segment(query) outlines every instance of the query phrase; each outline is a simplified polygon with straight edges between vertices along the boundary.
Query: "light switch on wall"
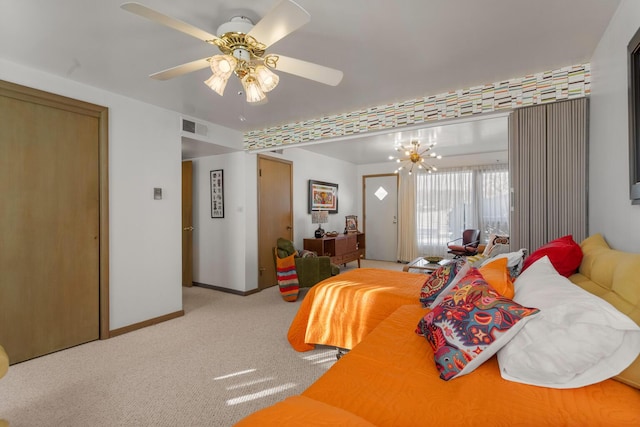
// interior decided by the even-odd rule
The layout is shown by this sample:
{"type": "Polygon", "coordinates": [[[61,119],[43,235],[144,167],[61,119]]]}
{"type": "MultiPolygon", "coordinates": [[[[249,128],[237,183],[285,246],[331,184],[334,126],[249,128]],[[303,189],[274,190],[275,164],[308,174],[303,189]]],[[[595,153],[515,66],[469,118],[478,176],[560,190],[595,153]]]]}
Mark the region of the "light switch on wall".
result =
{"type": "Polygon", "coordinates": [[[154,188],[154,199],[157,200],[162,200],[162,188],[154,188]]]}

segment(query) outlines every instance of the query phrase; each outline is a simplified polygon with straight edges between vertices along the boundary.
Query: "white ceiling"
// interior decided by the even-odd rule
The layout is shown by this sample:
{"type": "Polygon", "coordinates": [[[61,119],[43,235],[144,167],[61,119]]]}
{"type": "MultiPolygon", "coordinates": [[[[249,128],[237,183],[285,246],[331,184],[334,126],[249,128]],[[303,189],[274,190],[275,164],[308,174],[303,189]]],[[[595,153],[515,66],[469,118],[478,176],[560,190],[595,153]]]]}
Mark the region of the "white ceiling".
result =
{"type": "MultiPolygon", "coordinates": [[[[264,105],[252,106],[237,94],[241,84],[232,77],[222,98],[202,84],[211,72],[202,70],[166,81],[148,79],[149,74],[217,53],[215,48],[197,39],[124,11],[119,7],[122,0],[0,0],[0,54],[1,58],[134,98],[240,131],[253,130],[415,98],[502,80],[589,61],[594,50],[620,0],[350,0],[296,0],[311,16],[311,22],[273,45],[268,51],[340,69],[344,72],[343,81],[335,88],[280,72],[280,83],[264,105]]],[[[213,33],[219,25],[238,13],[258,21],[279,0],[138,0],[145,5],[213,33]]]]}

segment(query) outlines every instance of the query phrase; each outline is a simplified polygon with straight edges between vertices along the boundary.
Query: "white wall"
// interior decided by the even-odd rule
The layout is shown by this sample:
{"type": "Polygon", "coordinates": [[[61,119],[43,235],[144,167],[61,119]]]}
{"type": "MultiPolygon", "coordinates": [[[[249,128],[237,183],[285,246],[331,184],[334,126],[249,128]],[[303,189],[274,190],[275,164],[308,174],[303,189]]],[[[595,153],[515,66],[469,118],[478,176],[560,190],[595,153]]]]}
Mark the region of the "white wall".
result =
{"type": "MultiPolygon", "coordinates": [[[[257,217],[257,154],[238,152],[194,159],[194,282],[245,292],[258,288],[257,217]],[[209,172],[215,169],[224,169],[225,219],[212,219],[210,213],[210,195],[209,172]]],[[[358,210],[356,165],[295,148],[284,150],[283,154],[267,152],[262,154],[293,162],[294,243],[298,248],[303,248],[303,239],[312,237],[317,226],[311,223],[311,216],[308,212],[308,179],[326,181],[339,184],[338,214],[329,216],[330,222],[322,226],[326,230],[344,231],[345,215],[353,214],[358,210]]]]}
{"type": "Polygon", "coordinates": [[[623,0],[618,8],[591,59],[592,87],[590,110],[589,177],[589,234],[601,233],[612,247],[622,250],[640,252],[640,206],[631,206],[629,196],[628,108],[627,87],[627,44],[640,26],[640,2],[633,0],[623,0]]]}
{"type": "Polygon", "coordinates": [[[110,274],[109,278],[110,300],[110,329],[115,329],[174,312],[182,309],[181,276],[181,198],[180,145],[177,115],[133,100],[111,95],[104,99],[109,109],[110,130],[109,134],[110,274]],[[153,187],[162,187],[163,200],[153,200],[153,187]]]}
{"type": "Polygon", "coordinates": [[[108,107],[109,111],[109,134],[110,296],[110,329],[114,329],[182,310],[181,273],[181,190],[179,120],[177,114],[134,100],[6,61],[0,59],[0,79],[108,107]],[[153,200],[153,187],[163,188],[164,200],[153,200]]]}
{"type": "Polygon", "coordinates": [[[245,291],[257,288],[257,240],[255,230],[257,202],[256,183],[256,156],[242,152],[205,157],[193,160],[194,172],[194,194],[193,199],[194,229],[194,282],[241,291],[245,291]],[[209,171],[221,168],[224,172],[224,200],[225,214],[224,218],[211,218],[209,171]]]}

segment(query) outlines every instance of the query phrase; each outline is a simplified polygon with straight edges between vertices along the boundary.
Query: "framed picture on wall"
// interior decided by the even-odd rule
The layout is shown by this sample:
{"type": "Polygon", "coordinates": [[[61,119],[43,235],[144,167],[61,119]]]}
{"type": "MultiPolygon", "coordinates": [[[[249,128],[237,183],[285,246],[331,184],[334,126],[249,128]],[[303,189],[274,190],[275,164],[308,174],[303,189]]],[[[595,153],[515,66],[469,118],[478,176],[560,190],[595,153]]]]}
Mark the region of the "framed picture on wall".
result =
{"type": "Polygon", "coordinates": [[[312,211],[328,211],[328,213],[338,213],[338,184],[312,180],[309,180],[309,194],[308,213],[312,213],[312,211]]]}
{"type": "Polygon", "coordinates": [[[210,171],[211,202],[211,218],[224,218],[224,192],[223,169],[210,171]]]}

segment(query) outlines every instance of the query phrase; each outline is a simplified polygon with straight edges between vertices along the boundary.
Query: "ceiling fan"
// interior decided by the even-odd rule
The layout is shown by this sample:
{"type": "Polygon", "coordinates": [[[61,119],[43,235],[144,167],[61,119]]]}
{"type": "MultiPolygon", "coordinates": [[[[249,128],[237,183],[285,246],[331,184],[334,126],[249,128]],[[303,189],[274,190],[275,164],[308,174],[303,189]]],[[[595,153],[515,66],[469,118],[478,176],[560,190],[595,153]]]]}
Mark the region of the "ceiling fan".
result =
{"type": "Polygon", "coordinates": [[[267,54],[266,50],[273,44],[310,21],[309,13],[292,0],[281,0],[255,26],[250,19],[243,16],[232,17],[230,21],[219,26],[216,36],[184,22],[163,14],[139,3],[131,2],[122,4],[121,8],[127,11],[195,37],[207,43],[217,46],[221,53],[164,70],[150,75],[153,79],[166,80],[210,66],[213,75],[204,83],[221,96],[232,73],[239,78],[244,88],[247,102],[254,103],[262,101],[266,98],[265,92],[273,90],[279,82],[279,77],[272,70],[284,72],[332,86],[339,85],[344,73],[335,69],[278,54],[267,54]]]}

